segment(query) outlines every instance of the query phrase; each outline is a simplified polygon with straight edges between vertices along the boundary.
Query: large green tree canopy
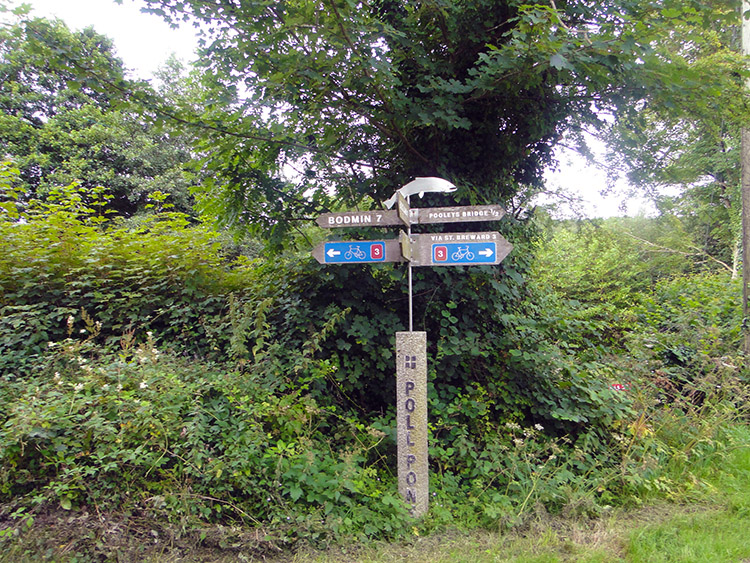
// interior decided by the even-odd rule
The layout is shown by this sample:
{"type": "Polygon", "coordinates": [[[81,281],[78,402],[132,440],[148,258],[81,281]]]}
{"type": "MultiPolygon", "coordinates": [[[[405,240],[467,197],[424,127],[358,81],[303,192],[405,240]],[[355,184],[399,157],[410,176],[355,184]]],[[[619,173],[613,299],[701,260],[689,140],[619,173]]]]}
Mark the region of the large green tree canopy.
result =
{"type": "Polygon", "coordinates": [[[740,129],[748,123],[748,102],[744,79],[746,62],[741,54],[738,5],[730,2],[709,2],[704,14],[690,5],[667,12],[671,30],[654,48],[651,67],[666,76],[678,76],[680,88],[664,88],[647,91],[642,100],[623,109],[604,136],[610,148],[608,164],[613,177],[624,174],[635,191],[652,197],[662,214],[672,216],[685,232],[683,250],[710,256],[715,263],[731,264],[736,271],[740,247],[740,129]]]}
{"type": "Polygon", "coordinates": [[[211,148],[216,181],[204,195],[219,201],[231,218],[294,216],[307,211],[311,193],[321,202],[332,193],[345,205],[361,204],[366,195],[380,202],[413,176],[438,175],[451,179],[461,187],[455,197],[465,202],[498,202],[541,185],[541,172],[552,161],[552,149],[563,133],[597,123],[624,103],[660,83],[665,77],[649,71],[649,58],[662,27],[667,3],[636,0],[566,1],[532,4],[511,0],[442,1],[270,0],[147,0],[151,10],[176,23],[184,19],[198,24],[204,35],[202,62],[205,82],[212,92],[201,122],[208,132],[204,148],[211,148]]]}
{"type": "Polygon", "coordinates": [[[171,193],[178,209],[190,211],[189,185],[192,178],[183,165],[192,157],[183,138],[152,126],[153,119],[124,104],[123,93],[133,88],[111,41],[90,28],[77,32],[70,31],[62,22],[31,18],[0,29],[0,156],[13,159],[19,167],[21,189],[27,196],[42,195],[51,189],[78,181],[86,188],[105,187],[112,195],[110,209],[126,216],[144,209],[152,192],[171,193]]]}

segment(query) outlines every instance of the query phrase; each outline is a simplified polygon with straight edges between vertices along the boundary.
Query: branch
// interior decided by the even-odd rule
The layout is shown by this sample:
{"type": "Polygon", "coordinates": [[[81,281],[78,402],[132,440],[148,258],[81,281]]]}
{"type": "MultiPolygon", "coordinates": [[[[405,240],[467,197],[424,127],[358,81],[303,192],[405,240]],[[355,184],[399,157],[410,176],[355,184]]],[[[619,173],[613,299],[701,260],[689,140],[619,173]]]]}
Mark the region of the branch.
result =
{"type": "MultiPolygon", "coordinates": [[[[389,99],[384,95],[374,76],[373,77],[365,65],[361,65],[362,70],[366,77],[372,81],[377,97],[384,105],[386,109],[391,115],[395,115],[396,111],[392,106],[389,99]]],[[[355,45],[349,36],[343,23],[343,19],[337,8],[334,0],[330,2],[333,13],[338,20],[339,28],[352,53],[356,53],[355,45]]],[[[405,135],[398,127],[394,127],[393,131],[396,135],[416,157],[426,164],[430,164],[430,160],[414,147],[405,135]]],[[[378,124],[371,122],[376,128],[378,124]]]]}
{"type": "MultiPolygon", "coordinates": [[[[162,105],[150,100],[151,96],[142,92],[124,87],[117,81],[98,74],[95,69],[82,64],[71,58],[66,58],[67,62],[84,75],[94,77],[104,86],[111,90],[115,90],[120,93],[123,99],[133,101],[145,108],[164,118],[189,127],[202,130],[216,132],[227,136],[299,149],[319,154],[326,154],[336,160],[369,168],[369,164],[365,162],[355,161],[335,153],[329,154],[324,150],[310,145],[287,139],[279,139],[271,136],[238,132],[219,125],[206,123],[198,119],[194,120],[184,118],[167,109],[162,105]]],[[[39,36],[40,40],[44,41],[43,37],[39,36]]]]}
{"type": "Polygon", "coordinates": [[[687,257],[697,257],[699,256],[704,257],[720,265],[731,273],[734,272],[732,268],[724,262],[712,256],[698,247],[691,246],[690,248],[697,252],[688,252],[682,251],[656,244],[636,236],[630,233],[624,233],[628,236],[648,246],[658,248],[661,252],[677,254],[687,257]]]}

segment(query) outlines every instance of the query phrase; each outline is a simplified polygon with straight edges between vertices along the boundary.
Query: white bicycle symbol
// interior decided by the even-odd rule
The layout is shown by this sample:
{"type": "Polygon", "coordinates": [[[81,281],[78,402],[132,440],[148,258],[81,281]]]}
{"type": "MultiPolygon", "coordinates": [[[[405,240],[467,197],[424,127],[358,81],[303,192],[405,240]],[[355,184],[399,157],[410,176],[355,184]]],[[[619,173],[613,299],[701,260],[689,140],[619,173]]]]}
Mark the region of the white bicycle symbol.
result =
{"type": "Polygon", "coordinates": [[[470,261],[474,259],[475,255],[470,251],[468,246],[464,247],[459,247],[458,250],[451,255],[451,260],[456,261],[466,258],[465,259],[470,261]]]}
{"type": "Polygon", "coordinates": [[[357,245],[350,245],[349,250],[345,254],[345,259],[350,260],[353,258],[358,258],[356,259],[362,260],[366,258],[366,253],[357,245]]]}

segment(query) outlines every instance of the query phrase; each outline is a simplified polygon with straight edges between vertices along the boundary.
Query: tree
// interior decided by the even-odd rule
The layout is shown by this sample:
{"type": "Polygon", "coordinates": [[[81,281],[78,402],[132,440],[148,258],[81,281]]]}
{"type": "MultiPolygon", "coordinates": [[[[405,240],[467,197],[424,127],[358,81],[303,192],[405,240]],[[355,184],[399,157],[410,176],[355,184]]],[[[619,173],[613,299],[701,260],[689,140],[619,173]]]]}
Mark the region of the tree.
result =
{"type": "MultiPolygon", "coordinates": [[[[201,61],[204,96],[199,106],[184,107],[173,117],[200,129],[198,149],[211,176],[199,195],[206,210],[234,226],[246,226],[280,243],[288,239],[286,230],[326,207],[376,206],[414,176],[439,175],[460,186],[452,196],[427,195],[422,207],[444,202],[447,196],[459,203],[505,203],[513,212],[499,227],[517,247],[500,271],[425,269],[415,274],[416,328],[434,335],[436,409],[443,412],[460,404],[463,391],[471,386],[493,397],[493,418],[552,419],[560,431],[573,431],[572,425],[588,419],[579,409],[591,386],[603,383],[593,366],[582,367],[595,356],[595,345],[572,347],[557,344],[573,339],[541,290],[524,283],[531,264],[531,229],[513,220],[523,216],[517,204],[542,186],[541,171],[552,162],[552,149],[566,132],[576,138],[587,127],[598,128],[657,90],[664,99],[711,92],[726,78],[724,69],[703,81],[684,83],[678,66],[665,65],[658,41],[669,36],[671,2],[624,0],[528,4],[497,0],[406,1],[304,0],[239,2],[232,0],[147,0],[152,10],[170,21],[193,20],[205,32],[201,61]],[[571,365],[567,380],[582,381],[580,389],[563,387],[552,365],[571,365]]],[[[321,269],[317,267],[297,280],[307,286],[289,312],[303,311],[314,327],[343,305],[354,311],[339,330],[345,336],[320,353],[341,360],[328,389],[373,412],[391,405],[391,364],[383,359],[390,347],[388,331],[398,327],[405,282],[397,269],[321,269]]]]}
{"type": "Polygon", "coordinates": [[[552,162],[552,148],[565,131],[600,122],[602,112],[612,112],[663,79],[647,71],[646,59],[661,28],[660,6],[634,0],[524,4],[494,0],[435,2],[308,0],[247,2],[183,0],[148,0],[151,10],[174,22],[184,19],[201,23],[205,34],[202,63],[209,102],[199,121],[205,129],[204,146],[213,148],[209,163],[217,179],[203,194],[215,200],[229,223],[253,222],[267,231],[281,227],[285,219],[308,215],[320,206],[330,205],[328,194],[347,207],[381,201],[413,176],[440,175],[461,186],[455,197],[462,202],[504,202],[542,186],[541,171],[552,162]]]}
{"type": "Polygon", "coordinates": [[[121,60],[117,58],[111,41],[90,29],[72,33],[63,23],[37,19],[23,22],[0,31],[0,151],[17,162],[21,172],[20,181],[25,193],[40,195],[57,186],[65,186],[77,180],[85,187],[105,186],[114,197],[111,203],[112,210],[127,216],[145,208],[150,193],[157,191],[172,194],[174,202],[182,212],[192,210],[188,188],[193,178],[184,165],[192,157],[182,138],[163,130],[159,130],[126,104],[116,88],[97,88],[99,79],[126,89],[128,84],[121,60]]]}
{"type": "Polygon", "coordinates": [[[683,87],[661,88],[646,92],[640,102],[621,112],[604,137],[611,150],[611,166],[614,174],[624,173],[634,189],[651,196],[662,214],[671,215],[682,223],[684,230],[692,240],[691,246],[712,259],[731,265],[735,273],[739,264],[740,236],[739,149],[741,124],[748,119],[747,93],[743,89],[744,63],[739,53],[736,5],[721,1],[707,2],[709,17],[691,4],[664,8],[664,14],[671,23],[671,31],[656,47],[651,65],[655,73],[678,75],[683,87]]]}

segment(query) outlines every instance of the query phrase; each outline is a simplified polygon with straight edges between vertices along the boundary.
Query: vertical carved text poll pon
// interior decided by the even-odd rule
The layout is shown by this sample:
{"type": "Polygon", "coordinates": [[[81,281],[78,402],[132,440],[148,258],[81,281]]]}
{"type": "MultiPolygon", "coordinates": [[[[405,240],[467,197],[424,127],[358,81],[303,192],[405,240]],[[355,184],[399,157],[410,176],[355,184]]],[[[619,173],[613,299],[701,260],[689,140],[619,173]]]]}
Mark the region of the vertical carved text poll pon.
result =
{"type": "Polygon", "coordinates": [[[426,332],[396,332],[397,409],[398,477],[399,493],[411,507],[413,516],[420,516],[426,513],[429,501],[428,445],[427,387],[426,332]]]}

